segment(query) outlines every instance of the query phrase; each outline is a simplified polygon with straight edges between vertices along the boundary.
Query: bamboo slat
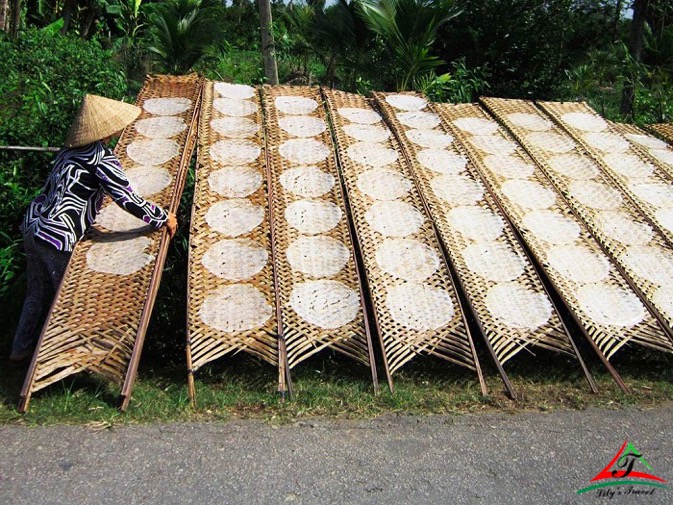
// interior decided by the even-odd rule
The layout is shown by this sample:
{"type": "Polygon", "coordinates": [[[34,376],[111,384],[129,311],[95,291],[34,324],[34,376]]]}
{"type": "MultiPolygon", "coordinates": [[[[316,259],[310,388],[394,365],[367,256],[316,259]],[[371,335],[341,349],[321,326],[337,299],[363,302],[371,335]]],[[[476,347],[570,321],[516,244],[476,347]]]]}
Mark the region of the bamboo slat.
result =
{"type": "MultiPolygon", "coordinates": [[[[660,323],[634,293],[631,286],[607,252],[607,244],[616,249],[619,245],[598,227],[595,216],[604,208],[622,204],[622,197],[613,189],[607,189],[596,164],[578,149],[577,145],[531,103],[526,101],[483,98],[483,102],[527,150],[517,147],[508,158],[497,160],[505,166],[511,160],[524,162],[530,175],[529,179],[554,196],[554,203],[541,212],[550,214],[537,224],[530,218],[541,210],[528,210],[521,206],[517,210],[522,231],[534,252],[571,310],[608,359],[627,343],[633,343],[669,352],[673,349],[671,342],[660,323]],[[567,239],[545,240],[544,224],[552,231],[553,219],[564,226],[567,239]],[[600,237],[600,243],[591,235],[590,230],[600,237]],[[557,192],[565,196],[565,201],[557,192]]],[[[513,200],[504,194],[500,197],[511,207],[515,207],[513,200]]],[[[509,140],[511,136],[498,127],[498,135],[509,140]]],[[[486,118],[486,114],[479,110],[479,117],[486,118]]],[[[475,139],[467,139],[472,145],[475,139]]]]}
{"type": "Polygon", "coordinates": [[[271,218],[274,231],[272,237],[277,253],[274,257],[282,319],[283,333],[286,344],[290,369],[325,348],[332,348],[370,367],[375,387],[377,382],[369,329],[341,187],[339,183],[333,146],[319,89],[306,87],[264,86],[263,90],[269,169],[269,186],[273,196],[271,218]]]}
{"type": "Polygon", "coordinates": [[[330,90],[323,90],[337,142],[339,162],[371,297],[375,319],[384,354],[384,360],[389,370],[389,383],[392,389],[392,374],[419,354],[431,354],[477,372],[484,392],[485,387],[470,335],[451,275],[438,243],[431,220],[427,216],[407,163],[399,154],[399,145],[369,101],[361,96],[330,90]]]}
{"type": "Polygon", "coordinates": [[[657,124],[648,125],[646,128],[668,142],[669,144],[673,143],[673,123],[661,123],[657,124]]]}
{"type": "MultiPolygon", "coordinates": [[[[161,276],[169,239],[165,229],[154,232],[137,219],[138,227],[113,218],[107,226],[131,231],[111,231],[102,226],[100,218],[76,246],[44,327],[21,393],[20,409],[25,412],[33,393],[65,377],[85,370],[122,384],[122,410],[127,407],[134,381],[145,333],[161,276]]],[[[141,178],[157,172],[167,173],[171,183],[154,193],[147,195],[150,200],[175,213],[181,196],[196,137],[194,121],[198,114],[202,83],[202,79],[195,75],[181,77],[171,76],[148,76],[135,102],[144,109],[138,119],[123,132],[115,152],[128,174],[134,173],[141,178]],[[143,135],[138,131],[139,125],[148,125],[147,120],[168,115],[177,127],[174,132],[143,135]],[[150,104],[164,109],[158,115],[149,112],[150,104]],[[141,166],[152,160],[157,161],[151,166],[141,166]],[[131,156],[147,162],[142,164],[133,160],[131,156]],[[168,99],[169,107],[165,108],[165,101],[156,99],[168,99]],[[156,137],[169,135],[170,139],[156,137]]],[[[99,218],[116,211],[108,197],[104,202],[99,218]]],[[[155,179],[149,187],[160,188],[155,179]]]]}
{"type": "MultiPolygon", "coordinates": [[[[533,132],[517,119],[521,117],[535,118],[539,121],[547,121],[546,116],[530,102],[519,102],[485,98],[485,103],[525,146],[553,184],[565,197],[571,207],[581,218],[594,236],[643,300],[665,324],[669,330],[673,321],[673,312],[669,303],[668,279],[673,275],[673,256],[664,237],[655,229],[646,224],[645,216],[601,169],[602,167],[584,152],[563,129],[549,122],[549,129],[544,132],[550,138],[554,138],[557,143],[547,144],[539,142],[546,137],[535,137],[533,132]],[[567,147],[567,151],[559,152],[562,145],[567,147]],[[517,112],[509,112],[511,106],[516,107],[517,112]],[[545,144],[550,151],[544,149],[545,144]]],[[[642,164],[643,169],[649,170],[649,165],[642,164]]]]}
{"type": "Polygon", "coordinates": [[[673,180],[673,147],[668,144],[673,143],[673,125],[652,125],[648,128],[654,133],[654,135],[636,125],[610,122],[610,124],[614,130],[622,135],[631,143],[631,147],[643,158],[651,162],[659,168],[667,175],[669,179],[673,180]],[[668,128],[659,128],[657,127],[670,127],[668,128]],[[668,131],[669,136],[665,135],[668,131]]]}
{"type": "Polygon", "coordinates": [[[278,347],[278,328],[270,236],[263,120],[259,90],[254,87],[207,81],[205,85],[200,120],[198,154],[190,234],[187,328],[188,332],[187,358],[190,371],[190,392],[194,394],[191,374],[207,363],[227,354],[242,351],[252,354],[275,366],[280,366],[278,347]]]}
{"type": "Polygon", "coordinates": [[[573,103],[539,102],[540,107],[560,124],[599,164],[604,173],[629,197],[642,212],[649,224],[660,231],[669,246],[673,246],[673,225],[670,221],[670,210],[673,206],[673,178],[662,169],[662,164],[655,158],[668,159],[672,164],[667,167],[673,171],[673,150],[665,149],[659,150],[662,154],[655,157],[641,149],[635,147],[621,135],[615,127],[603,119],[585,103],[573,103]]]}
{"type": "Polygon", "coordinates": [[[578,358],[575,348],[534,267],[503,213],[485,187],[474,165],[441,124],[438,116],[431,111],[428,102],[418,94],[373,94],[397,138],[412,167],[412,172],[441,238],[484,335],[494,352],[494,359],[502,365],[522,351],[537,347],[563,353],[578,358]],[[478,213],[502,225],[489,234],[484,234],[473,222],[464,228],[458,218],[462,212],[478,213]],[[414,128],[407,125],[415,113],[437,125],[430,128],[414,128]],[[455,160],[454,165],[448,165],[447,160],[455,160]]]}

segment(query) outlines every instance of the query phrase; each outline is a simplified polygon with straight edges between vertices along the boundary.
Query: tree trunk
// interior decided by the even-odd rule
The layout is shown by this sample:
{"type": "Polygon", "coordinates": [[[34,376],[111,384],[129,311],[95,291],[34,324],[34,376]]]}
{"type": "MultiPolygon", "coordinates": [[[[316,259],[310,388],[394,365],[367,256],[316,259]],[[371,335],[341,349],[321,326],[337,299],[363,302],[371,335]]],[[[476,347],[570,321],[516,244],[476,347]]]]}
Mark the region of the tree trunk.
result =
{"type": "MultiPolygon", "coordinates": [[[[629,51],[633,60],[638,63],[641,61],[644,35],[644,30],[646,15],[649,5],[649,0],[634,0],[633,7],[633,17],[631,25],[629,44],[629,51]]],[[[620,113],[627,118],[632,118],[635,95],[635,85],[634,78],[631,74],[625,81],[622,93],[622,99],[620,109],[620,113]]]]}
{"type": "Polygon", "coordinates": [[[7,23],[8,19],[9,7],[9,0],[0,0],[0,30],[7,32],[8,30],[7,23]]]}
{"type": "Polygon", "coordinates": [[[86,13],[83,24],[82,24],[80,36],[84,39],[88,39],[91,34],[90,32],[96,18],[98,12],[95,4],[92,1],[87,8],[86,13]]]}
{"type": "Polygon", "coordinates": [[[11,0],[11,8],[10,31],[10,36],[16,38],[18,35],[18,31],[20,26],[21,10],[21,0],[11,0]]]}
{"type": "Polygon", "coordinates": [[[75,6],[75,0],[65,0],[62,12],[62,16],[64,21],[63,25],[60,31],[61,35],[65,35],[69,28],[72,16],[75,6]]]}
{"type": "Polygon", "coordinates": [[[272,18],[270,0],[258,0],[260,15],[260,20],[262,44],[262,50],[264,63],[265,75],[269,84],[278,85],[278,75],[275,48],[275,44],[272,31],[272,18]]]}

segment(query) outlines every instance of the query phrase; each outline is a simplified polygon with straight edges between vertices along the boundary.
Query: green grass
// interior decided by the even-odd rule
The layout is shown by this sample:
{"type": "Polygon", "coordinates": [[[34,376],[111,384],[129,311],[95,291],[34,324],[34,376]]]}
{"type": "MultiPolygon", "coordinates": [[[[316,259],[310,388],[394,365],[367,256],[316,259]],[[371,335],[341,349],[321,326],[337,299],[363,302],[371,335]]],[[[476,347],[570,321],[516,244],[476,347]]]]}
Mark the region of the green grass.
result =
{"type": "Polygon", "coordinates": [[[83,374],[64,380],[35,394],[26,415],[18,414],[15,407],[23,376],[23,369],[4,367],[0,373],[0,423],[39,425],[58,423],[83,424],[102,429],[122,424],[187,421],[216,421],[234,419],[260,419],[275,423],[284,423],[317,417],[340,418],[370,418],[384,414],[409,414],[424,415],[493,412],[550,411],[561,409],[582,409],[590,407],[617,408],[632,406],[648,408],[673,401],[673,356],[637,350],[614,363],[634,393],[623,394],[607,374],[600,370],[597,363],[591,363],[600,392],[591,394],[577,366],[565,358],[545,354],[535,359],[527,357],[508,364],[507,371],[520,398],[514,401],[506,396],[501,381],[484,357],[489,395],[482,398],[475,374],[435,359],[419,358],[395,375],[395,393],[390,393],[383,382],[379,395],[374,394],[367,369],[339,356],[328,354],[300,365],[293,372],[294,398],[283,400],[276,391],[277,372],[273,367],[242,355],[222,359],[197,373],[197,407],[193,409],[188,397],[184,364],[177,363],[159,368],[151,364],[142,368],[128,412],[120,413],[116,408],[118,388],[105,382],[83,374]]]}

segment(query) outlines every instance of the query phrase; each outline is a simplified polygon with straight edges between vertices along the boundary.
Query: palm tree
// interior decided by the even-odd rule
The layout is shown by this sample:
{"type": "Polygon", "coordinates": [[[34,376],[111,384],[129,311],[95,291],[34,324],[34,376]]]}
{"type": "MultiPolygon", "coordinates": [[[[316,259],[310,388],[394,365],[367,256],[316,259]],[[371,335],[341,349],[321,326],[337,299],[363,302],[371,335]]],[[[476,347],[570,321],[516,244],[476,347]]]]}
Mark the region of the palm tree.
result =
{"type": "Polygon", "coordinates": [[[401,76],[398,81],[398,90],[407,90],[416,78],[430,72],[445,62],[429,53],[434,42],[438,28],[451,19],[457,16],[460,12],[454,5],[454,0],[359,0],[360,13],[368,27],[382,39],[393,59],[401,76]]]}
{"type": "Polygon", "coordinates": [[[221,8],[219,3],[215,0],[171,0],[164,3],[153,5],[153,9],[149,24],[153,37],[153,44],[149,49],[154,55],[160,71],[175,74],[183,74],[189,72],[194,65],[205,57],[208,50],[223,40],[223,35],[217,18],[221,8]]]}

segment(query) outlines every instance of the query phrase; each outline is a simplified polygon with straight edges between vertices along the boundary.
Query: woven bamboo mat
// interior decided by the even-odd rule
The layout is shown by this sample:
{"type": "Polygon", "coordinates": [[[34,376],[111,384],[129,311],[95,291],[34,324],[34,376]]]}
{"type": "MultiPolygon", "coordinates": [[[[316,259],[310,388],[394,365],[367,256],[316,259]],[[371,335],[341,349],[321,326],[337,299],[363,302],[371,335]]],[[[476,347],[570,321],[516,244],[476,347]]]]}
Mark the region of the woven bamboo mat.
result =
{"type": "Polygon", "coordinates": [[[660,132],[655,128],[658,126],[670,126],[668,125],[653,125],[649,127],[655,135],[635,125],[610,122],[610,124],[614,130],[622,135],[630,142],[633,149],[643,158],[651,162],[657,166],[668,176],[669,180],[673,180],[673,147],[668,143],[673,143],[673,127],[669,128],[670,136],[667,138],[665,134],[666,130],[660,132]]]}
{"type": "Polygon", "coordinates": [[[337,141],[339,161],[372,299],[376,323],[390,375],[418,354],[428,353],[478,372],[481,381],[481,373],[472,342],[449,270],[438,243],[431,220],[427,216],[408,166],[400,154],[400,146],[370,102],[361,96],[337,91],[323,90],[337,141]]]}
{"type": "Polygon", "coordinates": [[[669,144],[673,144],[673,123],[661,123],[657,124],[648,125],[646,128],[668,142],[669,144]]]}
{"type": "Polygon", "coordinates": [[[371,366],[374,383],[377,382],[369,329],[341,187],[339,183],[333,146],[319,89],[306,87],[265,86],[263,90],[270,189],[273,203],[271,214],[273,229],[272,238],[276,252],[274,256],[282,318],[283,335],[287,346],[288,361],[291,368],[321,350],[332,348],[366,365],[371,366]]]}
{"type": "MultiPolygon", "coordinates": [[[[116,205],[107,198],[95,225],[76,246],[41,336],[21,393],[21,409],[26,411],[31,394],[65,377],[86,370],[122,384],[123,409],[127,407],[133,385],[146,329],[160,279],[169,240],[165,229],[154,231],[144,227],[142,221],[114,215],[116,205]]],[[[144,109],[137,120],[124,130],[115,151],[130,178],[138,183],[149,200],[175,212],[179,203],[196,137],[194,122],[198,112],[203,79],[192,75],[183,77],[169,76],[148,76],[135,103],[144,109]]]]}
{"type": "Polygon", "coordinates": [[[200,120],[198,155],[190,234],[187,356],[190,373],[190,391],[194,394],[191,374],[205,364],[228,353],[244,351],[259,357],[272,365],[279,366],[278,333],[269,223],[263,121],[259,90],[249,86],[209,82],[205,83],[200,120]]]}
{"type": "MultiPolygon", "coordinates": [[[[562,128],[550,122],[544,137],[538,136],[521,118],[535,118],[539,121],[547,120],[546,116],[531,102],[485,99],[485,102],[524,145],[545,173],[579,216],[644,301],[670,328],[673,323],[673,308],[668,301],[672,292],[667,287],[673,277],[673,256],[663,235],[646,223],[646,217],[602,170],[602,166],[584,152],[562,128]],[[546,143],[545,138],[555,141],[546,143]],[[563,146],[568,148],[561,152],[563,146]]],[[[652,169],[651,164],[635,159],[640,165],[628,163],[623,168],[637,174],[637,167],[646,172],[652,169]]]]}
{"type": "MultiPolygon", "coordinates": [[[[673,247],[673,232],[670,226],[662,226],[661,221],[666,222],[666,218],[662,219],[661,214],[671,215],[667,209],[673,208],[673,180],[663,171],[658,162],[651,162],[655,158],[649,154],[642,156],[643,151],[635,147],[613,126],[602,118],[585,103],[571,103],[539,102],[540,107],[560,124],[600,165],[605,174],[631,199],[642,212],[651,225],[662,233],[669,245],[673,247]],[[640,168],[634,170],[635,165],[640,168]]],[[[667,159],[672,162],[670,166],[673,170],[673,151],[666,148],[659,151],[661,159],[667,159]]]]}
{"type": "Polygon", "coordinates": [[[430,111],[427,101],[418,94],[373,94],[396,136],[412,167],[412,172],[445,247],[458,274],[461,284],[496,360],[503,364],[522,351],[536,346],[578,357],[573,344],[535,269],[503,213],[484,186],[474,165],[441,124],[437,115],[430,111]],[[490,232],[479,226],[479,221],[461,219],[461,213],[466,217],[470,215],[490,223],[499,224],[490,232]],[[404,123],[414,123],[414,117],[424,118],[435,127],[428,128],[414,128],[404,123]]]}
{"type": "MultiPolygon", "coordinates": [[[[519,232],[576,319],[599,349],[608,359],[627,344],[633,343],[668,351],[673,350],[673,346],[657,320],[640,301],[619,271],[593,238],[584,224],[573,213],[568,205],[522,147],[502,127],[477,105],[452,106],[443,104],[432,104],[452,134],[463,144],[483,177],[519,232]],[[512,191],[512,184],[525,186],[526,191],[512,191]]],[[[483,99],[503,122],[512,114],[519,114],[515,118],[538,131],[548,131],[551,121],[526,109],[527,102],[509,100],[483,99]]],[[[537,155],[534,160],[543,163],[548,157],[537,155]]]]}

